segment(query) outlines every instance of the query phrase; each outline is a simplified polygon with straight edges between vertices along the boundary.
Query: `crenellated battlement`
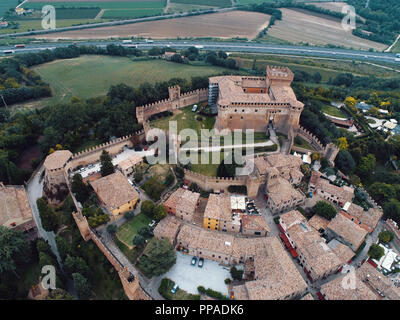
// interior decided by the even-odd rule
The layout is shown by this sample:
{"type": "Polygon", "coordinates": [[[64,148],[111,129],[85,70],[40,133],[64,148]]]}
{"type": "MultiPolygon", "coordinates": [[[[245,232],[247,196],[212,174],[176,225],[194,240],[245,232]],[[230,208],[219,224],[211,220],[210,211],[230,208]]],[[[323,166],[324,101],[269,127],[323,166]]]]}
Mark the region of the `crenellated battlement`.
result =
{"type": "Polygon", "coordinates": [[[206,101],[208,98],[208,88],[199,89],[191,91],[184,93],[180,94],[180,87],[178,85],[168,88],[169,92],[169,98],[157,101],[153,103],[137,107],[136,110],[136,116],[139,123],[143,123],[151,116],[155,114],[167,111],[170,111],[185,107],[192,104],[198,103],[202,101],[206,101]]]}

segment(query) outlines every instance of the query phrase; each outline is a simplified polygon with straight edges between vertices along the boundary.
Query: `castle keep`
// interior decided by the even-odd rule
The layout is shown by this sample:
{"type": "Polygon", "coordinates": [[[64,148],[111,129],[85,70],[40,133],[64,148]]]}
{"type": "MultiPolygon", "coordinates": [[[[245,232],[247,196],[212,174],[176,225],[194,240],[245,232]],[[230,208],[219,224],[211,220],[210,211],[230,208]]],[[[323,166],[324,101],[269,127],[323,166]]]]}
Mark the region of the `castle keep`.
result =
{"type": "Polygon", "coordinates": [[[210,78],[209,89],[209,105],[217,108],[218,112],[215,128],[221,130],[227,128],[232,130],[237,129],[253,129],[256,131],[266,131],[270,124],[278,131],[288,135],[290,131],[296,132],[299,127],[299,119],[304,106],[296,97],[291,87],[291,84],[294,78],[294,74],[287,68],[268,66],[266,70],[266,77],[232,76],[222,76],[210,78]]]}

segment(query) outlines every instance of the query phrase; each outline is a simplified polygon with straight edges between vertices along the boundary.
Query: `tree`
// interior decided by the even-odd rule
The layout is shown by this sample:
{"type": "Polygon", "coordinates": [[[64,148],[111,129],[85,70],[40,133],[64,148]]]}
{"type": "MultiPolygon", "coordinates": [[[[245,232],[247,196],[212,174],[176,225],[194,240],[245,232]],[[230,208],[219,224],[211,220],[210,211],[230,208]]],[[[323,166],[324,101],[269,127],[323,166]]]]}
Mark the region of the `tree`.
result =
{"type": "Polygon", "coordinates": [[[318,201],[314,206],[312,209],[314,213],[324,218],[329,220],[333,219],[336,215],[336,209],[329,203],[325,201],[318,201]]]}
{"type": "Polygon", "coordinates": [[[141,208],[141,212],[149,217],[153,218],[153,214],[155,206],[154,202],[150,200],[146,200],[142,202],[141,208]]]}
{"type": "Polygon", "coordinates": [[[68,255],[64,263],[65,270],[70,274],[77,273],[79,273],[85,276],[88,276],[90,272],[89,268],[86,262],[80,257],[76,257],[68,255]]]}
{"type": "Polygon", "coordinates": [[[141,235],[138,234],[133,237],[132,242],[135,246],[142,246],[145,242],[145,238],[141,235]]]}
{"type": "Polygon", "coordinates": [[[133,211],[129,211],[125,213],[124,216],[126,220],[130,220],[134,218],[135,215],[133,211]]]}
{"type": "Polygon", "coordinates": [[[137,170],[134,175],[134,179],[136,183],[138,183],[143,180],[143,174],[141,170],[137,170]]]}
{"type": "Polygon", "coordinates": [[[235,266],[232,266],[230,270],[230,273],[233,279],[236,280],[242,280],[243,274],[244,271],[236,268],[235,266]]]}
{"type": "Polygon", "coordinates": [[[117,231],[117,226],[112,224],[111,224],[106,227],[108,228],[106,228],[108,233],[112,235],[114,235],[117,231]]]}
{"type": "Polygon", "coordinates": [[[138,234],[144,237],[148,236],[150,234],[150,230],[149,226],[143,226],[138,229],[138,234]]]}
{"type": "Polygon", "coordinates": [[[100,157],[100,161],[101,173],[102,177],[109,175],[115,172],[114,165],[113,166],[112,160],[109,154],[106,150],[103,150],[103,151],[100,157]]]}
{"type": "Polygon", "coordinates": [[[346,138],[347,137],[341,137],[339,138],[338,139],[338,146],[340,150],[347,150],[349,146],[348,142],[346,138]]]}
{"type": "Polygon", "coordinates": [[[79,202],[84,203],[88,198],[90,193],[89,190],[88,186],[84,183],[81,175],[76,173],[73,177],[71,185],[71,191],[74,193],[76,198],[79,202]]]}
{"type": "Polygon", "coordinates": [[[387,244],[388,243],[392,241],[394,237],[394,234],[391,232],[387,230],[380,232],[378,236],[380,242],[387,244]]]}
{"type": "Polygon", "coordinates": [[[157,205],[154,209],[154,219],[157,220],[161,220],[167,216],[167,212],[164,206],[162,205],[157,205]]]}
{"type": "Polygon", "coordinates": [[[91,296],[91,289],[90,285],[88,281],[84,276],[79,273],[73,273],[72,276],[75,289],[77,293],[79,299],[84,300],[88,300],[91,296]]]}
{"type": "Polygon", "coordinates": [[[391,200],[385,203],[383,207],[384,214],[385,218],[388,218],[393,220],[394,221],[398,224],[400,224],[400,201],[399,201],[395,199],[391,199],[391,200]]]}
{"type": "Polygon", "coordinates": [[[40,217],[42,224],[44,230],[49,232],[53,231],[57,231],[58,227],[58,221],[56,216],[54,212],[51,207],[49,207],[46,200],[42,197],[37,200],[37,205],[39,212],[40,217]]]}
{"type": "Polygon", "coordinates": [[[381,182],[374,182],[373,184],[368,187],[368,191],[372,198],[380,204],[382,204],[387,201],[395,197],[396,195],[396,191],[394,187],[390,184],[385,183],[381,182]]]}
{"type": "Polygon", "coordinates": [[[184,61],[181,55],[176,53],[177,54],[175,54],[171,57],[171,61],[177,63],[183,63],[184,61]]]}
{"type": "Polygon", "coordinates": [[[335,162],[338,168],[344,172],[347,173],[351,173],[354,169],[356,165],[356,164],[352,156],[349,152],[345,150],[341,150],[338,154],[335,160],[335,162]]]}
{"type": "Polygon", "coordinates": [[[176,260],[176,255],[175,251],[173,247],[167,239],[155,240],[155,239],[149,243],[140,259],[139,263],[143,269],[150,277],[154,276],[158,276],[166,272],[175,264],[176,260]]]}
{"type": "Polygon", "coordinates": [[[0,226],[0,274],[9,271],[16,273],[18,263],[23,262],[27,257],[29,262],[29,244],[25,238],[23,232],[7,228],[3,226],[0,226]]]}
{"type": "Polygon", "coordinates": [[[375,167],[376,163],[376,159],[374,155],[373,154],[369,154],[365,157],[361,157],[359,164],[357,167],[357,170],[356,170],[359,176],[364,177],[364,178],[369,176],[372,172],[375,167]]]}
{"type": "Polygon", "coordinates": [[[60,236],[57,235],[56,238],[56,242],[59,253],[62,260],[64,261],[67,256],[67,255],[71,253],[71,246],[69,242],[64,238],[60,236]]]}
{"type": "Polygon", "coordinates": [[[374,244],[371,245],[369,249],[368,254],[372,259],[379,260],[384,254],[384,249],[380,246],[379,245],[374,243],[374,244]]]}

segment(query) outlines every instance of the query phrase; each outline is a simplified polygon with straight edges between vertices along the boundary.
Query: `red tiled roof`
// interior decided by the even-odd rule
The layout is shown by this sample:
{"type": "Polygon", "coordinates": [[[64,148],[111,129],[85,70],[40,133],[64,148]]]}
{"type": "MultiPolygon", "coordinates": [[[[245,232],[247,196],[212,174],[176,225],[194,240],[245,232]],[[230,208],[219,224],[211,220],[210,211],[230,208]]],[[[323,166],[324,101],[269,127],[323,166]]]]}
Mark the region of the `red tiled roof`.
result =
{"type": "Polygon", "coordinates": [[[377,264],[370,259],[366,260],[375,268],[377,268],[377,264]]]}

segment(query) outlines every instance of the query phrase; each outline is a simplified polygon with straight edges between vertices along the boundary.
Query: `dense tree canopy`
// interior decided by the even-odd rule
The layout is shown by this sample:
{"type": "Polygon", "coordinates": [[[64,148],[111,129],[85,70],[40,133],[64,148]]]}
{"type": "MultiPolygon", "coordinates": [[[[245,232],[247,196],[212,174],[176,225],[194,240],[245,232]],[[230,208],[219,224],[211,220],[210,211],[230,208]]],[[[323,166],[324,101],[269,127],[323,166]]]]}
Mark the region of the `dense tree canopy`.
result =
{"type": "Polygon", "coordinates": [[[176,260],[176,255],[175,251],[173,247],[167,239],[157,240],[153,239],[146,248],[144,253],[141,257],[139,261],[140,266],[145,270],[148,275],[153,276],[158,276],[166,272],[175,264],[176,260]]]}

